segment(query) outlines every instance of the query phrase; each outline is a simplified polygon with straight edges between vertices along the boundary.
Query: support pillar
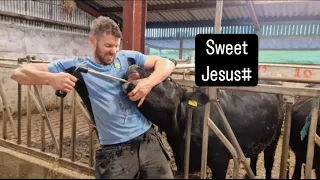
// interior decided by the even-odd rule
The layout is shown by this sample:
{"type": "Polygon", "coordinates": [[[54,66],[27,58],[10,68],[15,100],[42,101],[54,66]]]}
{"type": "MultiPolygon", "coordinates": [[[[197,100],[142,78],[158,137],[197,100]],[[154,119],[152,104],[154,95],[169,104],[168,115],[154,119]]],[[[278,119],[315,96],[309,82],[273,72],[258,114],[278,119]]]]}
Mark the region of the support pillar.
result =
{"type": "Polygon", "coordinates": [[[123,26],[122,30],[123,36],[123,49],[126,50],[133,50],[145,53],[145,32],[146,24],[147,4],[147,0],[130,0],[128,1],[124,1],[123,10],[123,26]]]}
{"type": "Polygon", "coordinates": [[[180,39],[179,50],[179,59],[182,59],[183,57],[183,39],[180,39]]]}

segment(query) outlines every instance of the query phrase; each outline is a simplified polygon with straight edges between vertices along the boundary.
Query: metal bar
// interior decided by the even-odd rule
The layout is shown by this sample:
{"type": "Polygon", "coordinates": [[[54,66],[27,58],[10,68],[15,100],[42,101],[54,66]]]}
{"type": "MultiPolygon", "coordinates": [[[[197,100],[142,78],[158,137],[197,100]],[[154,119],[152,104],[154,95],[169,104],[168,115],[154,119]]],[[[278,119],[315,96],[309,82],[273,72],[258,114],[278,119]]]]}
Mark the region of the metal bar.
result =
{"type": "Polygon", "coordinates": [[[223,0],[217,0],[216,3],[215,14],[214,29],[214,33],[216,34],[220,34],[221,28],[222,15],[223,5],[223,0]]]}
{"type": "MultiPolygon", "coordinates": [[[[41,125],[41,151],[43,151],[44,153],[45,149],[45,116],[42,116],[41,125]]],[[[58,148],[57,149],[58,151],[58,148]]]]}
{"type": "Polygon", "coordinates": [[[283,139],[282,150],[280,168],[280,173],[279,178],[282,179],[286,179],[287,171],[287,164],[289,149],[289,145],[291,129],[292,113],[293,103],[289,102],[287,102],[286,105],[286,115],[284,129],[283,139]]]}
{"type": "Polygon", "coordinates": [[[21,110],[21,102],[22,104],[21,99],[21,84],[18,83],[18,103],[17,101],[18,105],[17,120],[17,134],[18,132],[17,143],[20,144],[21,144],[21,115],[22,117],[21,110]]]}
{"type": "Polygon", "coordinates": [[[71,161],[75,161],[75,155],[76,139],[76,103],[75,105],[76,101],[75,100],[76,96],[76,92],[73,88],[72,108],[72,122],[71,143],[71,161]]]}
{"type": "MultiPolygon", "coordinates": [[[[202,148],[201,167],[201,174],[200,178],[203,179],[207,178],[206,177],[207,162],[208,140],[208,132],[209,130],[208,119],[210,116],[210,102],[208,102],[205,106],[204,118],[203,125],[203,131],[202,148]]],[[[215,15],[215,19],[214,30],[216,34],[220,33],[222,16],[223,2],[223,0],[218,0],[220,1],[216,1],[215,15]]],[[[214,98],[210,92],[212,90],[206,89],[207,94],[209,94],[209,99],[214,98]]]]}
{"type": "Polygon", "coordinates": [[[55,145],[57,151],[59,151],[59,148],[58,143],[54,135],[54,134],[51,124],[49,120],[48,114],[47,114],[45,106],[41,98],[40,97],[40,96],[37,86],[34,85],[34,89],[37,97],[38,97],[38,99],[40,102],[41,107],[43,114],[44,112],[46,122],[48,126],[48,128],[53,140],[53,144],[55,145]]]}
{"type": "Polygon", "coordinates": [[[64,119],[63,121],[64,115],[64,98],[60,98],[60,130],[59,128],[60,132],[59,137],[60,135],[59,142],[59,155],[60,159],[62,157],[63,143],[63,139],[64,123],[63,125],[64,119]]]}
{"type": "Polygon", "coordinates": [[[31,90],[31,86],[29,84],[27,92],[27,146],[30,147],[31,145],[31,99],[30,94],[31,90]]]}
{"type": "Polygon", "coordinates": [[[88,68],[88,73],[95,75],[104,79],[110,80],[109,79],[115,80],[126,83],[127,82],[128,82],[127,80],[120,78],[105,74],[89,69],[88,68]]]}
{"type": "Polygon", "coordinates": [[[185,145],[184,164],[184,179],[188,179],[189,177],[189,172],[190,154],[190,146],[191,136],[192,118],[193,108],[188,106],[187,108],[188,114],[187,119],[186,134],[185,145]]]}
{"type": "Polygon", "coordinates": [[[176,69],[180,69],[191,68],[195,68],[195,64],[177,64],[175,68],[176,69]]]}
{"type": "MultiPolygon", "coordinates": [[[[27,88],[27,146],[30,147],[31,145],[31,99],[30,95],[31,89],[31,85],[28,85],[27,88]]],[[[28,55],[27,59],[27,63],[29,64],[31,60],[31,59],[28,55]]]]}
{"type": "Polygon", "coordinates": [[[219,115],[229,138],[232,144],[234,145],[238,155],[239,155],[242,161],[250,179],[254,179],[255,177],[255,176],[250,166],[250,164],[246,158],[236,137],[234,134],[232,129],[228,122],[228,121],[218,101],[214,101],[213,103],[216,111],[219,115]]]}
{"type": "Polygon", "coordinates": [[[313,98],[313,105],[312,112],[311,121],[309,129],[308,142],[308,146],[306,158],[305,173],[305,179],[311,179],[312,171],[312,167],[314,159],[314,152],[315,142],[314,140],[316,136],[317,124],[318,120],[319,102],[317,98],[313,98]]]}
{"type": "Polygon", "coordinates": [[[13,133],[15,138],[17,138],[17,132],[15,127],[13,118],[11,112],[10,108],[9,108],[5,94],[3,90],[2,83],[0,83],[0,95],[2,99],[3,105],[6,110],[5,112],[7,113],[7,116],[9,119],[10,124],[12,128],[13,133]]]}
{"type": "Polygon", "coordinates": [[[3,68],[15,69],[19,67],[19,65],[13,64],[8,64],[0,63],[0,67],[3,68]]]}
{"type": "MultiPolygon", "coordinates": [[[[316,69],[320,70],[320,66],[318,65],[311,65],[289,64],[281,64],[265,63],[259,63],[259,66],[275,67],[290,68],[298,68],[309,69],[313,69],[317,70],[316,69]]],[[[177,64],[177,67],[180,68],[184,67],[185,66],[187,68],[195,68],[195,64],[187,64],[181,63],[183,64],[177,64]]]]}
{"type": "MultiPolygon", "coordinates": [[[[293,95],[311,97],[316,97],[320,96],[320,90],[316,89],[303,87],[304,88],[294,87],[289,87],[273,85],[264,85],[260,84],[254,87],[222,87],[218,86],[214,88],[228,90],[245,91],[252,92],[265,93],[276,94],[289,95],[293,95]]],[[[194,81],[186,80],[178,80],[174,79],[176,82],[184,86],[195,87],[197,87],[194,81]]]]}
{"type": "Polygon", "coordinates": [[[33,156],[34,157],[50,162],[53,162],[58,161],[60,167],[61,166],[62,167],[71,169],[78,172],[79,171],[80,171],[91,176],[94,176],[94,169],[86,166],[81,163],[77,162],[73,162],[67,159],[63,158],[58,158],[57,156],[53,154],[49,154],[42,152],[37,149],[30,147],[30,148],[25,146],[25,145],[20,144],[20,145],[12,143],[12,142],[0,139],[0,146],[11,149],[14,151],[16,151],[33,156]]]}
{"type": "MultiPolygon", "coordinates": [[[[318,79],[299,78],[285,77],[276,77],[264,76],[260,74],[259,76],[259,80],[263,80],[276,81],[293,82],[298,83],[320,83],[320,80],[318,79]]],[[[179,72],[175,71],[171,74],[184,75],[195,75],[195,72],[189,71],[191,72],[179,72]]],[[[181,66],[181,68],[190,68],[192,67],[187,67],[181,66]]]]}
{"type": "Polygon", "coordinates": [[[3,130],[2,128],[3,132],[3,139],[7,139],[7,122],[6,111],[5,113],[6,109],[4,106],[2,107],[3,111],[2,117],[3,121],[3,130]]]}
{"type": "Polygon", "coordinates": [[[238,179],[239,177],[240,164],[240,160],[237,153],[235,148],[234,147],[230,142],[224,135],[220,130],[213,122],[209,117],[208,124],[209,126],[214,132],[220,140],[225,146],[228,149],[232,156],[234,161],[234,168],[233,179],[238,179]]]}
{"type": "Polygon", "coordinates": [[[91,125],[89,125],[89,137],[90,141],[89,146],[89,160],[88,165],[89,163],[89,167],[93,167],[93,153],[94,149],[93,136],[93,131],[94,131],[91,125]]]}
{"type": "Polygon", "coordinates": [[[201,174],[200,178],[202,179],[206,179],[207,161],[207,157],[208,139],[208,129],[209,131],[208,124],[208,120],[210,113],[210,102],[208,102],[205,106],[204,116],[203,125],[203,133],[202,146],[201,163],[201,174]]]}

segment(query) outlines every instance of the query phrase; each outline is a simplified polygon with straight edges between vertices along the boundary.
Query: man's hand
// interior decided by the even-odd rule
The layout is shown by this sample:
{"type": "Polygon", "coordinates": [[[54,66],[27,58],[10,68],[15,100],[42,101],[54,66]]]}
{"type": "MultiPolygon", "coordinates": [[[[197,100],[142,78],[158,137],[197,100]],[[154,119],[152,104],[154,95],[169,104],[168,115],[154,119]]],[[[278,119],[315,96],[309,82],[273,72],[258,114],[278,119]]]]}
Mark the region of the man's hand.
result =
{"type": "Polygon", "coordinates": [[[77,80],[78,79],[70,74],[63,72],[60,73],[54,74],[50,80],[49,79],[48,84],[54,88],[56,90],[61,90],[67,93],[69,93],[73,88],[74,87],[77,80]]]}
{"type": "Polygon", "coordinates": [[[139,104],[136,106],[140,107],[144,101],[146,97],[152,89],[153,88],[155,84],[151,82],[148,78],[142,78],[144,79],[140,79],[136,80],[137,84],[135,88],[128,94],[130,100],[133,101],[138,101],[140,98],[139,104]]]}

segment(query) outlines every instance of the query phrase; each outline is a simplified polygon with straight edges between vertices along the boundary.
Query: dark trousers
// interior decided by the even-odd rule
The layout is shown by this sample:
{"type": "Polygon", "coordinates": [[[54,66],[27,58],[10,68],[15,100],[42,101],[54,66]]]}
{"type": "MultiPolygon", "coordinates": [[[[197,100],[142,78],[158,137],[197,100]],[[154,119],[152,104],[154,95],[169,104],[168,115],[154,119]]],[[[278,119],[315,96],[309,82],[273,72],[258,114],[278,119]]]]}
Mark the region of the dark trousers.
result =
{"type": "Polygon", "coordinates": [[[96,151],[96,155],[95,160],[96,160],[95,173],[96,179],[133,179],[137,178],[148,179],[174,179],[173,173],[170,164],[170,156],[166,151],[162,142],[161,138],[152,126],[147,132],[134,139],[124,143],[113,145],[103,146],[102,149],[96,151]]]}

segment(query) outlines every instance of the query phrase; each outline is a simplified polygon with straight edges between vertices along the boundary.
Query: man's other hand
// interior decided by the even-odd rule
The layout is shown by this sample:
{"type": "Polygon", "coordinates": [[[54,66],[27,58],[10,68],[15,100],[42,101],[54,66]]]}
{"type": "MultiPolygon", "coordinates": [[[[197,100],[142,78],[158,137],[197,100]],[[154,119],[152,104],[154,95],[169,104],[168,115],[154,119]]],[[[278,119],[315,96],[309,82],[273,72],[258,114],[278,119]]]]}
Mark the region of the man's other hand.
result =
{"type": "Polygon", "coordinates": [[[144,79],[140,79],[136,80],[137,84],[135,88],[128,94],[130,100],[133,101],[138,101],[140,98],[139,104],[136,106],[140,107],[151,90],[153,88],[154,84],[153,82],[149,82],[151,81],[147,78],[142,78],[144,79]]]}

